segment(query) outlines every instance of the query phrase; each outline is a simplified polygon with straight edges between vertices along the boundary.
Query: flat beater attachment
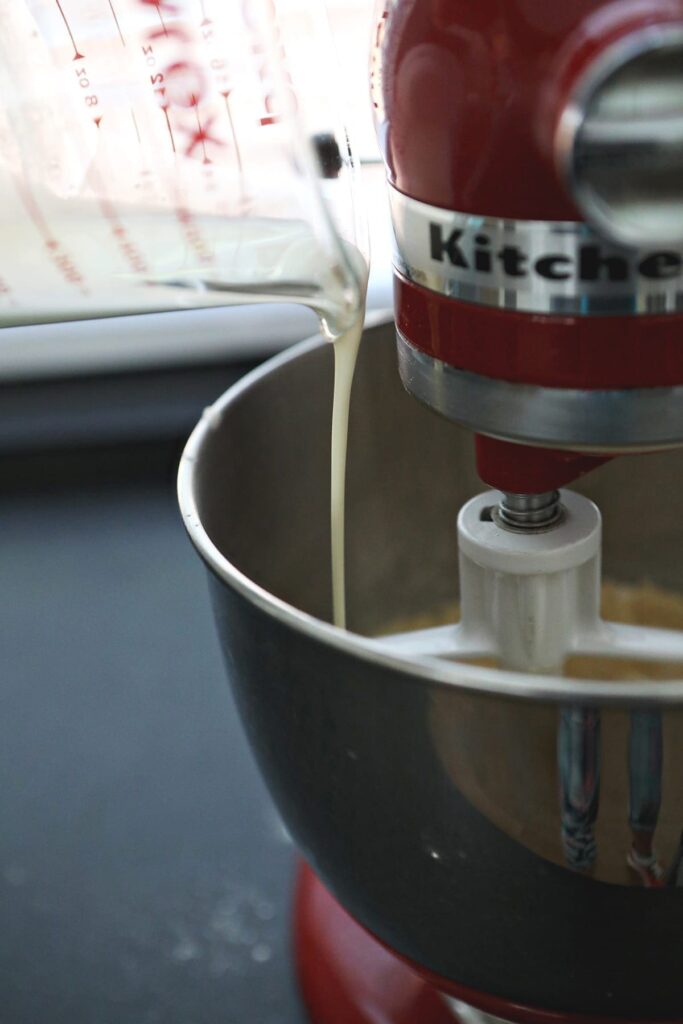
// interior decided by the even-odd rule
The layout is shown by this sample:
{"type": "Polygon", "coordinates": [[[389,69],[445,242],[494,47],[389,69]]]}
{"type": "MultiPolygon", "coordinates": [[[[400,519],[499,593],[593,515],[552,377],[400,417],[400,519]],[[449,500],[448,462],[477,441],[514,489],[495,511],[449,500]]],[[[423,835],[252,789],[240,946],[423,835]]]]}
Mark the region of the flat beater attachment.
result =
{"type": "Polygon", "coordinates": [[[568,655],[585,655],[656,662],[683,662],[683,632],[610,623],[600,617],[601,577],[601,517],[598,508],[588,499],[569,490],[541,496],[505,495],[492,490],[468,501],[458,516],[461,621],[457,624],[381,637],[382,647],[408,659],[493,660],[503,669],[540,674],[561,674],[568,655]]]}

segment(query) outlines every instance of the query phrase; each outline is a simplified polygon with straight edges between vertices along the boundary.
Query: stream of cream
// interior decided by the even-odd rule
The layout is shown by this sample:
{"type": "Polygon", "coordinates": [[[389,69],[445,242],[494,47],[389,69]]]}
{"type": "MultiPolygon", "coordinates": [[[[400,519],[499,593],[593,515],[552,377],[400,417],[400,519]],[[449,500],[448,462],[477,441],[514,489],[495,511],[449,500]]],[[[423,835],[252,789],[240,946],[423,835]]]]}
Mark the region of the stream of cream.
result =
{"type": "Polygon", "coordinates": [[[333,605],[333,621],[336,626],[346,629],[345,519],[345,490],[350,399],[356,361],[363,329],[365,306],[363,301],[354,324],[334,341],[334,387],[331,448],[331,538],[333,605]]]}

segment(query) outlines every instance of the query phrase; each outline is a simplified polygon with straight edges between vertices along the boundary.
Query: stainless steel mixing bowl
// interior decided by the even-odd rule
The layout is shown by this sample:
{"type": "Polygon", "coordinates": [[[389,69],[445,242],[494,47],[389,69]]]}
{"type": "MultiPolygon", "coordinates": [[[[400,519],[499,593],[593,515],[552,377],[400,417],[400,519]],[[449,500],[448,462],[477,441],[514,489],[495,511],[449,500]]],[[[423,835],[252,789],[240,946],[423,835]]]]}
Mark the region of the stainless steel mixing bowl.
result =
{"type": "MultiPolygon", "coordinates": [[[[348,476],[349,633],[330,626],[329,453],[333,355],[330,345],[315,339],[270,362],[233,387],[204,416],[188,443],[179,474],[180,504],[189,535],[206,564],[228,674],[246,730],[274,799],[303,854],[346,908],[389,946],[444,978],[521,1004],[568,1012],[649,1020],[683,1018],[683,889],[675,886],[683,815],[683,681],[573,681],[519,675],[453,663],[410,664],[380,650],[370,637],[397,622],[407,623],[457,598],[456,512],[465,500],[483,489],[474,470],[471,436],[424,408],[402,390],[397,373],[393,324],[383,321],[366,330],[354,386],[348,476]],[[670,875],[668,887],[644,889],[625,864],[631,838],[648,814],[660,860],[670,875]],[[584,817],[594,816],[597,861],[567,865],[587,838],[575,835],[561,811],[577,785],[592,784],[584,817]]],[[[604,565],[606,577],[682,590],[683,453],[618,459],[587,478],[580,488],[600,505],[605,521],[604,565]]]]}

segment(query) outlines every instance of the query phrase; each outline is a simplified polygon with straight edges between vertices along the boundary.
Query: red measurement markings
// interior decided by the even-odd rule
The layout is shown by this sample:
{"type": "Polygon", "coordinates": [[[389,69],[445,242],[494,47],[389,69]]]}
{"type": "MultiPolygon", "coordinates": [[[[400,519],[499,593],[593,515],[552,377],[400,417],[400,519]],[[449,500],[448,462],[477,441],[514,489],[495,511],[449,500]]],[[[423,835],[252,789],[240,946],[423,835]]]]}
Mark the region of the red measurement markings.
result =
{"type": "Polygon", "coordinates": [[[172,150],[174,154],[178,151],[176,149],[175,138],[170,120],[168,104],[161,107],[165,120],[168,134],[170,139],[172,150]]]}
{"type": "Polygon", "coordinates": [[[242,0],[242,11],[244,19],[251,29],[253,34],[252,52],[258,63],[258,73],[263,89],[263,100],[264,110],[259,119],[259,123],[264,127],[275,124],[282,120],[284,113],[295,111],[297,106],[292,80],[287,70],[287,56],[280,32],[277,11],[273,0],[266,0],[267,14],[272,34],[273,49],[283,69],[285,86],[279,97],[273,83],[268,56],[261,37],[262,33],[252,19],[251,0],[242,0]],[[282,100],[285,110],[278,111],[278,97],[282,100]]]}
{"type": "Polygon", "coordinates": [[[135,183],[134,187],[142,196],[141,202],[147,202],[153,200],[156,188],[155,183],[155,174],[149,167],[142,167],[139,172],[139,180],[135,183]]]}
{"type": "MultiPolygon", "coordinates": [[[[93,92],[86,65],[80,65],[73,70],[79,86],[83,94],[83,99],[86,107],[91,108],[97,107],[99,103],[98,96],[93,92]]],[[[102,119],[102,115],[98,115],[93,117],[95,123],[98,128],[102,119]]]]}
{"type": "Polygon", "coordinates": [[[167,0],[138,0],[141,4],[149,8],[155,8],[160,22],[162,35],[167,35],[167,27],[164,18],[164,13],[171,15],[177,13],[177,6],[167,0]]]}
{"type": "Polygon", "coordinates": [[[205,83],[202,69],[197,65],[183,59],[168,65],[161,77],[166,83],[164,88],[160,90],[172,106],[188,109],[197,108],[205,91],[205,83]]]}
{"type": "Polygon", "coordinates": [[[226,111],[233,143],[235,151],[238,169],[241,176],[243,173],[243,166],[240,149],[230,105],[230,89],[221,93],[224,99],[226,111]]]}
{"type": "Polygon", "coordinates": [[[202,154],[202,163],[206,165],[212,162],[208,156],[206,147],[208,143],[215,143],[221,145],[222,141],[211,134],[212,123],[216,120],[215,116],[211,116],[202,124],[198,105],[195,106],[196,128],[191,129],[185,128],[189,135],[191,136],[184,151],[184,155],[190,157],[194,155],[194,150],[199,147],[202,154]]]}
{"type": "Polygon", "coordinates": [[[205,0],[199,0],[201,19],[202,19],[200,23],[201,27],[211,24],[211,19],[208,18],[206,11],[205,0]]]}
{"type": "MultiPolygon", "coordinates": [[[[166,87],[164,84],[164,72],[152,71],[149,77],[150,83],[159,102],[160,109],[163,114],[173,153],[176,153],[176,147],[174,135],[169,115],[169,103],[166,94],[166,87]]],[[[156,68],[157,62],[154,46],[149,44],[142,47],[142,53],[145,58],[145,62],[150,69],[156,68]]]]}
{"type": "MultiPolygon", "coordinates": [[[[222,56],[210,56],[210,49],[208,61],[213,82],[219,94],[223,98],[232,144],[235,151],[239,174],[243,174],[243,166],[241,154],[239,147],[236,129],[230,105],[230,97],[233,90],[233,82],[228,63],[222,56]]],[[[214,22],[206,16],[200,25],[202,38],[208,50],[214,39],[214,22]]],[[[224,145],[221,139],[212,138],[212,142],[224,145]]],[[[193,140],[195,145],[199,144],[199,139],[193,140]]],[[[203,2],[201,11],[205,14],[203,2]]],[[[207,139],[202,141],[204,148],[207,139]]]]}
{"type": "Polygon", "coordinates": [[[203,167],[203,186],[204,190],[207,195],[215,193],[219,191],[219,188],[214,169],[216,165],[210,164],[203,167]]]}
{"type": "Polygon", "coordinates": [[[194,220],[190,211],[183,206],[176,208],[175,213],[177,219],[182,228],[186,240],[197,256],[200,262],[205,265],[209,265],[213,264],[214,260],[212,251],[204,240],[198,226],[194,220]]]}
{"type": "Polygon", "coordinates": [[[78,288],[85,297],[89,294],[86,284],[86,279],[69,253],[60,241],[54,237],[30,188],[25,181],[16,179],[15,183],[22,202],[29,216],[42,238],[44,247],[50,260],[66,282],[78,288]]]}
{"type": "MultiPolygon", "coordinates": [[[[201,160],[204,165],[211,162],[208,146],[225,146],[224,140],[217,135],[213,127],[215,116],[203,116],[200,110],[200,104],[206,92],[206,82],[202,66],[192,57],[192,33],[187,25],[179,22],[164,23],[164,38],[160,40],[160,30],[150,30],[147,34],[147,42],[142,47],[142,54],[150,71],[149,81],[164,117],[173,152],[177,154],[176,132],[181,131],[189,137],[182,152],[184,156],[201,160]],[[177,44],[169,55],[166,51],[171,43],[177,44]],[[171,119],[172,110],[176,115],[173,125],[171,119]]],[[[162,10],[169,15],[177,15],[178,7],[167,0],[139,0],[148,7],[154,6],[161,15],[162,10]]]]}
{"type": "MultiPolygon", "coordinates": [[[[193,51],[194,33],[186,24],[174,19],[180,14],[180,8],[171,0],[137,0],[147,9],[156,8],[162,30],[156,28],[148,30],[141,50],[150,73],[150,84],[165,120],[173,152],[178,152],[174,132],[182,131],[190,136],[184,155],[205,162],[209,159],[206,149],[208,142],[224,145],[222,141],[211,136],[212,118],[202,120],[199,109],[206,92],[206,83],[201,65],[194,58],[193,51]]],[[[175,215],[187,242],[202,264],[213,264],[213,255],[190,211],[181,205],[176,208],[175,215]]]]}
{"type": "Polygon", "coordinates": [[[123,46],[126,46],[126,43],[114,5],[113,0],[108,0],[109,7],[121,42],[123,46]]]}
{"type": "Polygon", "coordinates": [[[83,54],[80,52],[75,40],[72,30],[59,0],[55,0],[56,5],[63,20],[71,42],[74,49],[74,54],[73,61],[83,59],[83,54]]]}
{"type": "Polygon", "coordinates": [[[212,78],[219,92],[225,96],[225,89],[229,94],[233,85],[227,62],[222,56],[210,56],[210,47],[213,42],[215,33],[214,28],[214,22],[210,19],[206,18],[200,25],[202,39],[209,51],[209,66],[212,78]]]}
{"type": "Polygon", "coordinates": [[[122,255],[133,272],[139,274],[149,274],[149,267],[142,253],[136,244],[131,238],[127,230],[120,220],[113,203],[103,196],[100,200],[100,208],[109,225],[111,232],[122,255]]]}
{"type": "Polygon", "coordinates": [[[59,241],[53,238],[45,239],[45,246],[53,263],[64,279],[68,283],[80,288],[83,295],[87,295],[88,292],[85,286],[85,279],[70,255],[64,249],[59,241]]]}

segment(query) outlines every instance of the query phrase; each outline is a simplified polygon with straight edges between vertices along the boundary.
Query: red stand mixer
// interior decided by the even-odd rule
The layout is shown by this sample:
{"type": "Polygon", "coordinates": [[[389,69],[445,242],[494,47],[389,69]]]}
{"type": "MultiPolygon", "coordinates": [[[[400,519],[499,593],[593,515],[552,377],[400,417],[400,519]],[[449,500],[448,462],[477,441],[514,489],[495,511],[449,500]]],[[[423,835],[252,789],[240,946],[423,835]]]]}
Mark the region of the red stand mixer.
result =
{"type": "Polygon", "coordinates": [[[601,504],[617,479],[605,568],[621,568],[634,548],[660,538],[659,565],[675,560],[675,529],[666,518],[667,486],[678,501],[676,454],[646,456],[683,446],[683,0],[384,0],[378,10],[372,51],[372,99],[386,168],[396,244],[395,309],[399,372],[406,391],[467,431],[432,416],[395,386],[392,326],[368,327],[355,386],[356,444],[348,478],[351,515],[358,500],[357,594],[392,604],[393,591],[428,590],[449,550],[438,533],[458,501],[460,622],[377,638],[353,604],[354,633],[329,626],[328,450],[320,439],[329,427],[329,353],[322,342],[284,356],[219,400],[193,434],[182,462],[178,490],[188,532],[209,568],[215,612],[235,697],[257,758],[288,828],[311,866],[300,871],[295,904],[295,951],[304,1000],[315,1024],[589,1024],[683,1021],[681,892],[655,861],[653,835],[675,844],[683,821],[683,797],[674,749],[682,743],[683,682],[574,680],[562,674],[569,655],[683,664],[683,632],[607,622],[601,618],[601,517],[596,504],[565,486],[619,455],[632,454],[633,480],[657,493],[634,541],[621,516],[631,483],[622,458],[589,477],[581,490],[606,473],[609,486],[594,489],[601,504]],[[602,798],[597,845],[614,853],[619,869],[605,875],[596,852],[601,716],[619,739],[619,780],[602,798]],[[477,482],[465,478],[473,434],[479,476],[496,490],[471,497],[477,482]]]}
{"type": "MultiPolygon", "coordinates": [[[[400,375],[406,389],[421,401],[475,432],[479,476],[503,493],[496,507],[484,505],[485,518],[511,534],[529,556],[526,541],[559,526],[563,507],[559,489],[617,454],[640,453],[683,444],[683,2],[679,0],[584,0],[566,5],[534,0],[387,0],[378,11],[372,57],[372,100],[387,173],[396,244],[395,307],[400,375]]],[[[402,961],[356,924],[305,867],[300,876],[296,906],[298,963],[304,994],[314,1021],[324,1024],[435,1024],[506,1021],[527,1024],[618,1019],[558,1013],[551,1008],[524,1007],[465,988],[402,961]]],[[[558,655],[527,651],[502,659],[509,666],[535,671],[552,669],[558,655]]],[[[409,639],[410,653],[443,653],[435,633],[409,639]]],[[[462,637],[453,657],[469,653],[462,637]]]]}

